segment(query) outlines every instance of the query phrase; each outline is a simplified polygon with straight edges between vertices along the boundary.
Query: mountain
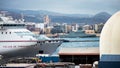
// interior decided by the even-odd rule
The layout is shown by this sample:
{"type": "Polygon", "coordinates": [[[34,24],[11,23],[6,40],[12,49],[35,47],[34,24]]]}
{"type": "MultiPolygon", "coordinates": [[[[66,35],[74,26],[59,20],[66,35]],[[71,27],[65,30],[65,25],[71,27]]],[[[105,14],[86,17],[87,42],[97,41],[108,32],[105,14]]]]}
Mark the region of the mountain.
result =
{"type": "Polygon", "coordinates": [[[7,14],[5,15],[11,16],[15,19],[20,19],[21,18],[21,14],[25,15],[24,16],[25,21],[28,22],[43,22],[43,18],[45,15],[49,15],[49,16],[51,20],[51,22],[56,23],[56,22],[63,23],[63,22],[66,23],[85,23],[89,24],[102,23],[100,22],[105,23],[111,15],[105,12],[102,12],[95,15],[81,14],[65,14],[54,12],[42,10],[25,10],[11,9],[0,9],[0,11],[7,11],[7,14]]]}
{"type": "MultiPolygon", "coordinates": [[[[82,23],[93,24],[100,23],[104,23],[109,19],[111,15],[105,12],[100,12],[102,13],[99,13],[93,16],[89,16],[89,14],[87,17],[83,16],[85,17],[80,17],[76,15],[77,16],[71,16],[73,15],[69,16],[53,16],[49,17],[52,19],[52,22],[61,22],[74,23],[82,23]]],[[[79,15],[80,15],[80,14],[79,13],[79,15]]]]}
{"type": "Polygon", "coordinates": [[[94,16],[93,15],[93,20],[97,22],[103,22],[103,23],[107,21],[111,16],[111,15],[106,12],[103,12],[99,13],[94,16]]]}

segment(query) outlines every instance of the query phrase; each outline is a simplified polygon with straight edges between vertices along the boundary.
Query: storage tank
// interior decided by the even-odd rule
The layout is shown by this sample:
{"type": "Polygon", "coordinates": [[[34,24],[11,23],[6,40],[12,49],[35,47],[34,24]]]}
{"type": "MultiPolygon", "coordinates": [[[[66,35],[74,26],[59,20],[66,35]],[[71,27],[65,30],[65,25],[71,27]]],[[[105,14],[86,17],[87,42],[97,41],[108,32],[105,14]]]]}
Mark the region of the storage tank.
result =
{"type": "Polygon", "coordinates": [[[102,56],[104,54],[119,55],[120,53],[120,11],[116,13],[112,16],[111,17],[105,24],[102,30],[100,38],[100,56],[102,56]]]}

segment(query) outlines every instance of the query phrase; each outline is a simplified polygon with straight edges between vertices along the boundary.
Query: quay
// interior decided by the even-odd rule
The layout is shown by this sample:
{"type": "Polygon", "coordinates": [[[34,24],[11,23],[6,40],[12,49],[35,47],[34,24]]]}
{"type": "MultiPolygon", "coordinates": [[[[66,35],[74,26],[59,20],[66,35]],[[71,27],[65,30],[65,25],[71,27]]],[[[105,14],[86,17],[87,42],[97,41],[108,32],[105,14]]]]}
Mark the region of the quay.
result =
{"type": "Polygon", "coordinates": [[[46,62],[46,61],[47,60],[51,59],[49,60],[53,59],[51,57],[50,59],[48,55],[46,58],[43,56],[42,59],[44,61],[43,59],[45,58],[45,60],[45,62],[41,62],[39,63],[40,62],[35,63],[32,61],[37,60],[39,59],[32,59],[31,61],[31,58],[26,58],[26,62],[25,61],[25,57],[22,61],[22,59],[20,59],[13,61],[15,60],[11,61],[13,60],[10,61],[14,63],[8,63],[3,66],[0,66],[0,68],[92,68],[93,66],[93,64],[95,68],[97,67],[95,63],[93,62],[98,61],[99,61],[99,47],[82,47],[80,48],[63,48],[59,51],[59,55],[57,59],[57,57],[54,57],[59,61],[55,61],[51,62],[53,61],[50,62],[46,62]],[[23,62],[25,62],[26,63],[22,63],[23,62]],[[16,62],[19,61],[18,63],[16,62]],[[32,62],[34,63],[29,63],[32,62]]]}
{"type": "Polygon", "coordinates": [[[4,66],[0,66],[0,68],[75,68],[75,64],[70,62],[59,62],[55,63],[9,63],[4,66]]]}

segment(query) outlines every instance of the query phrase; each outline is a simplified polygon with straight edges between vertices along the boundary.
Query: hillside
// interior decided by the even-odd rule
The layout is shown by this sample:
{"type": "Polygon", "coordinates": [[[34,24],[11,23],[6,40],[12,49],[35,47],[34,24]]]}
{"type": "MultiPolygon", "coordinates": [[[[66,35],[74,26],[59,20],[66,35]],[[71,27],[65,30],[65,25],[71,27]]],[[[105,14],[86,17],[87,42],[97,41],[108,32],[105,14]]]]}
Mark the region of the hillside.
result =
{"type": "Polygon", "coordinates": [[[93,16],[94,15],[82,14],[64,14],[53,12],[42,10],[37,11],[29,10],[24,10],[10,9],[1,9],[0,11],[9,11],[5,14],[8,16],[11,16],[15,19],[20,19],[21,18],[21,14],[25,15],[24,16],[25,21],[28,22],[43,22],[43,18],[45,15],[49,15],[49,16],[51,20],[51,22],[56,23],[56,22],[63,23],[63,22],[68,23],[85,23],[89,24],[102,23],[100,22],[105,23],[111,15],[106,12],[102,12],[97,14],[93,16]]]}

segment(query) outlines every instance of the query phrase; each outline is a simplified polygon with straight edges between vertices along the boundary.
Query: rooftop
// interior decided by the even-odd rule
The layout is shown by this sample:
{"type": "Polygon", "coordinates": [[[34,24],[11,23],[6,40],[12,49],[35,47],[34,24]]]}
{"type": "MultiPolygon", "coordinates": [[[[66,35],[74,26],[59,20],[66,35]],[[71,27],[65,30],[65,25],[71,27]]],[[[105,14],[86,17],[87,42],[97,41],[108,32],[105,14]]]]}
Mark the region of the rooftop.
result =
{"type": "Polygon", "coordinates": [[[59,55],[99,55],[99,47],[83,47],[79,48],[63,48],[59,51],[59,55]]]}

